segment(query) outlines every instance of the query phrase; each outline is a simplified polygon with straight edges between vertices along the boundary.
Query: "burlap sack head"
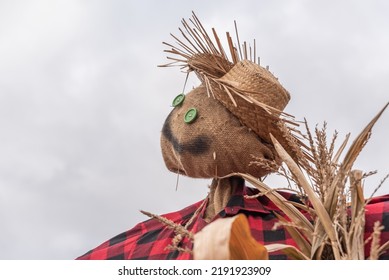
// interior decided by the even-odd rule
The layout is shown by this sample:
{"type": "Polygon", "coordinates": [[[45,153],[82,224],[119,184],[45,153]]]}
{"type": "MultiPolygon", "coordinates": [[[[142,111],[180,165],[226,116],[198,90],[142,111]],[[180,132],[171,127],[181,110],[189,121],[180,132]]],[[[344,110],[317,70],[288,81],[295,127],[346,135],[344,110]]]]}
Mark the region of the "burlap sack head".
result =
{"type": "Polygon", "coordinates": [[[200,86],[187,94],[183,103],[179,106],[174,108],[167,118],[162,129],[161,144],[163,157],[167,167],[170,171],[196,178],[216,178],[225,176],[235,172],[248,173],[256,177],[261,177],[269,173],[269,171],[254,164],[250,164],[256,157],[270,160],[274,160],[275,153],[272,146],[266,143],[255,133],[245,126],[227,109],[216,99],[207,95],[205,86],[200,86]],[[195,108],[198,114],[196,119],[191,123],[184,122],[184,116],[190,108],[195,108]]]}
{"type": "MultiPolygon", "coordinates": [[[[214,98],[219,102],[246,127],[257,134],[264,142],[271,143],[275,138],[298,164],[306,156],[300,157],[305,147],[298,129],[298,123],[294,121],[293,117],[283,111],[290,99],[290,94],[281,84],[275,76],[266,68],[260,66],[256,56],[255,39],[253,48],[246,43],[240,44],[237,33],[237,42],[233,42],[229,32],[226,32],[227,48],[223,46],[216,31],[212,28],[212,33],[207,32],[193,12],[193,17],[188,21],[182,19],[183,29],[180,29],[183,38],[172,35],[176,41],[176,45],[163,43],[172,48],[164,51],[174,56],[167,56],[172,62],[161,66],[179,66],[183,69],[187,69],[188,73],[194,72],[206,88],[206,95],[214,98]],[[213,38],[208,35],[212,34],[213,38]]],[[[301,164],[305,164],[304,159],[301,164]]]]}

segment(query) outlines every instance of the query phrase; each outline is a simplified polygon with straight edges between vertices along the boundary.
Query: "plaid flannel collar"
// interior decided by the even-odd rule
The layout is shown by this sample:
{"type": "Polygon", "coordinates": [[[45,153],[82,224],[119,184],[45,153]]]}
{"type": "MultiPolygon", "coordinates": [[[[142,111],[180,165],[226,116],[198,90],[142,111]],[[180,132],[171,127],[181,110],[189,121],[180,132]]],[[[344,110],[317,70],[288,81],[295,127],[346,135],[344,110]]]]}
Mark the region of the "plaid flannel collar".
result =
{"type": "MultiPolygon", "coordinates": [[[[240,212],[245,213],[256,214],[269,214],[275,211],[279,211],[279,208],[265,196],[256,196],[259,192],[255,189],[248,187],[242,187],[236,189],[227,204],[225,208],[214,217],[211,222],[217,219],[221,218],[234,216],[240,212]]],[[[199,202],[193,205],[192,207],[202,207],[199,210],[199,215],[194,223],[194,227],[188,227],[195,232],[200,230],[209,223],[204,220],[205,212],[207,207],[208,201],[207,197],[205,203],[199,202]]],[[[299,203],[302,203],[295,194],[287,192],[278,191],[285,199],[299,203]]],[[[193,213],[196,210],[192,208],[189,212],[193,213]]],[[[188,217],[184,223],[186,223],[190,218],[188,217]]]]}

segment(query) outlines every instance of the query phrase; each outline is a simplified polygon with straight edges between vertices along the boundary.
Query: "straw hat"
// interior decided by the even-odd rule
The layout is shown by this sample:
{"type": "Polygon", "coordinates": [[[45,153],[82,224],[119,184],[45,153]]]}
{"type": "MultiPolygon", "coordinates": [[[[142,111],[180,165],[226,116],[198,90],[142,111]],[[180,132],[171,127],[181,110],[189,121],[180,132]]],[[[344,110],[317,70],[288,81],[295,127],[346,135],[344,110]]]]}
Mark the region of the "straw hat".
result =
{"type": "Polygon", "coordinates": [[[238,49],[234,44],[228,32],[226,33],[231,59],[226,55],[219,38],[214,29],[212,30],[216,44],[211,39],[194,13],[190,21],[193,26],[189,25],[183,18],[182,23],[186,30],[179,29],[185,40],[181,40],[173,35],[177,42],[177,46],[166,43],[171,49],[164,51],[180,57],[167,57],[174,62],[161,66],[181,66],[191,72],[195,72],[207,89],[208,96],[212,96],[220,102],[247,127],[254,132],[263,140],[268,143],[272,143],[270,133],[277,139],[288,153],[298,162],[296,147],[303,145],[299,138],[294,135],[297,131],[292,127],[297,126],[292,117],[283,111],[290,99],[290,95],[273,74],[265,68],[255,62],[255,42],[254,40],[254,50],[248,49],[245,41],[241,48],[238,36],[238,49]]]}

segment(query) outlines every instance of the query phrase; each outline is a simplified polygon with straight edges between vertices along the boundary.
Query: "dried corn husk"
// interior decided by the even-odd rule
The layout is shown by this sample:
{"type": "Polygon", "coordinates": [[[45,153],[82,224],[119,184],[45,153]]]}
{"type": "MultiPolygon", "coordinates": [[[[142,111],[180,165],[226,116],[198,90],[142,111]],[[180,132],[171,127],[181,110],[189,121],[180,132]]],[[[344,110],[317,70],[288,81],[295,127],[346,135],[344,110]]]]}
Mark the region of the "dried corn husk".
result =
{"type": "Polygon", "coordinates": [[[233,217],[221,219],[219,219],[206,226],[203,230],[194,235],[194,240],[193,255],[196,260],[214,259],[219,260],[263,260],[268,259],[267,249],[261,244],[256,241],[251,235],[250,228],[246,217],[244,214],[240,214],[233,217]]]}

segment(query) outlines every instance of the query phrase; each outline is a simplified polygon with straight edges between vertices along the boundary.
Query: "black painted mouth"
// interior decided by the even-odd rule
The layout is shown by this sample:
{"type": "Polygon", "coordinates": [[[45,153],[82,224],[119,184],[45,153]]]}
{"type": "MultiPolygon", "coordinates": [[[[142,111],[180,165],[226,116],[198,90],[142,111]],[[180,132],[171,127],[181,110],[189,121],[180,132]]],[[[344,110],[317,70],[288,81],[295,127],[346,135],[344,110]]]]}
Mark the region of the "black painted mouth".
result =
{"type": "Polygon", "coordinates": [[[206,135],[202,134],[194,137],[190,140],[184,143],[180,143],[174,134],[171,128],[170,124],[172,115],[174,111],[174,109],[168,116],[164,123],[162,130],[163,135],[172,145],[175,151],[180,154],[183,153],[188,153],[194,155],[201,155],[207,153],[210,149],[212,141],[210,137],[206,135]]]}

